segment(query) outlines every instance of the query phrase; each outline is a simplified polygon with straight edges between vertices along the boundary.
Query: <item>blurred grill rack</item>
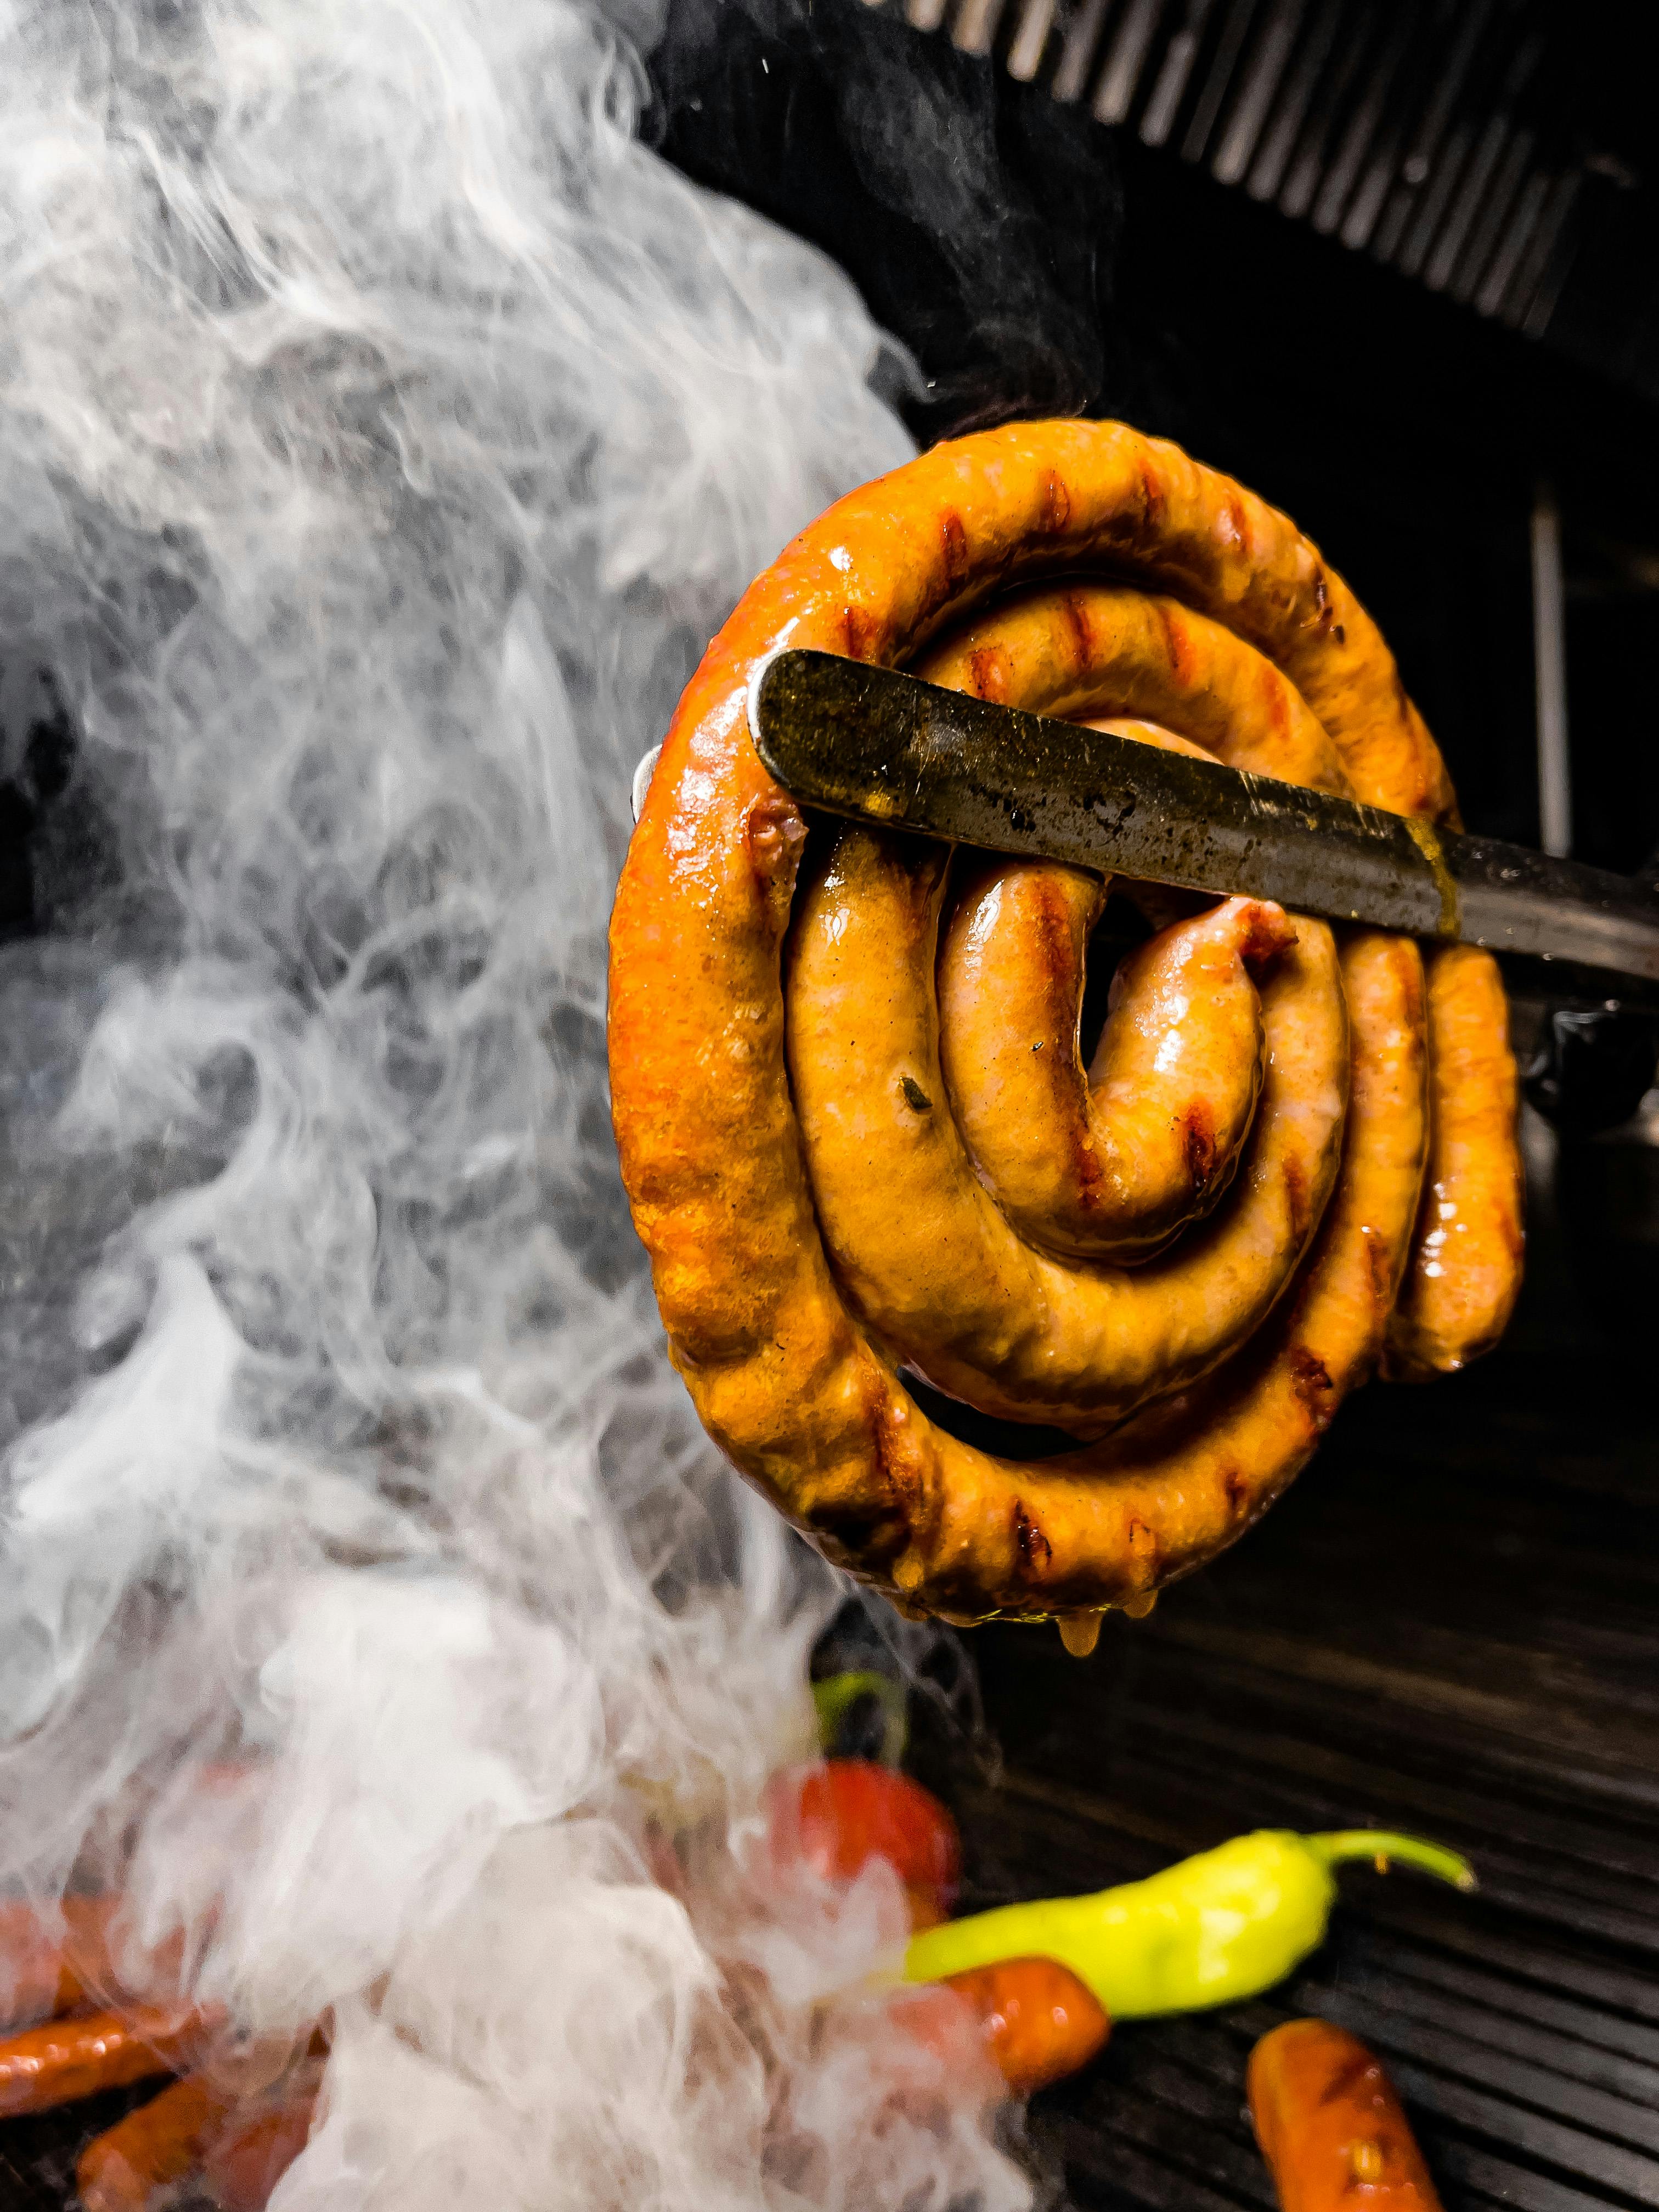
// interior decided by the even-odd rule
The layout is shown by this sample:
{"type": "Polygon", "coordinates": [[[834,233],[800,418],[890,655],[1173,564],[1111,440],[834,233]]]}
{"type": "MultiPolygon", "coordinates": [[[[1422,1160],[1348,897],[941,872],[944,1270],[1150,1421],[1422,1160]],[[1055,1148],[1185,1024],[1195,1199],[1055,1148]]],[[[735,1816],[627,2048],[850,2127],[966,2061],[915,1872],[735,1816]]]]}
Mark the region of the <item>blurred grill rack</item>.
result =
{"type": "Polygon", "coordinates": [[[1608,122],[1609,77],[1617,77],[1620,14],[1591,8],[1606,35],[1587,37],[1584,19],[1539,0],[874,0],[900,9],[913,28],[944,33],[963,53],[999,56],[1008,74],[1208,172],[1215,179],[1528,337],[1561,336],[1570,349],[1659,394],[1659,288],[1653,262],[1655,217],[1633,152],[1642,137],[1608,122]],[[1582,263],[1594,296],[1556,325],[1569,277],[1582,263]]]}
{"type": "Polygon", "coordinates": [[[1121,2029],[1097,2066],[1036,2101],[1030,2129],[1073,2205],[1154,2212],[1270,2212],[1274,2199],[1243,2106],[1243,2066],[1253,2039],[1283,2018],[1312,2012],[1351,2027],[1382,2055],[1405,2099],[1449,2212],[1576,2212],[1659,2205],[1659,1480],[1643,1391],[1603,1353],[1565,1341],[1545,1358],[1523,1328],[1514,1349],[1427,1392],[1370,1386],[1346,1412],[1303,1480],[1237,1551],[1166,1596],[1145,1625],[1110,1617],[1097,1656],[1079,1666],[1043,1631],[988,1630],[975,1638],[990,1729],[1006,1763],[987,1778],[929,1749],[923,1767],[957,1808],[969,1844],[970,1905],[1106,1886],[1255,1826],[1401,1826],[1465,1848],[1480,1869],[1481,1892],[1469,1899],[1400,1873],[1347,1872],[1329,1940],[1292,1983],[1262,2002],[1121,2029]]]}

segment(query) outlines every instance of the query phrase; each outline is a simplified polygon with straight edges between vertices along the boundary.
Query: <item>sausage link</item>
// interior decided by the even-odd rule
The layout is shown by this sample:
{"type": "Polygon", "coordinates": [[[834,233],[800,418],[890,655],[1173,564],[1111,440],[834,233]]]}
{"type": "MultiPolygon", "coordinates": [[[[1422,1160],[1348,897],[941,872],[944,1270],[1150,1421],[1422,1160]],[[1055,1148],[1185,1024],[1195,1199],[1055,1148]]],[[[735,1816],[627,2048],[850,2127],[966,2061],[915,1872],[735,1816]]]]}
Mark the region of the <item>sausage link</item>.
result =
{"type": "Polygon", "coordinates": [[[176,2081],[88,2144],[76,2164],[76,2182],[83,2212],[142,2212],[155,2195],[180,2180],[195,2167],[226,2106],[226,2099],[198,2075],[176,2081]]]}
{"type": "Polygon", "coordinates": [[[943,1984],[970,2009],[985,2044],[1006,2083],[1016,2095],[1027,2096],[1083,2068],[1105,2046],[1111,2024],[1096,1996],[1069,1969],[1047,1958],[1010,1960],[950,1977],[943,1984]]]}
{"type": "MultiPolygon", "coordinates": [[[[832,507],[750,589],[681,699],[629,853],[612,919],[610,1014],[613,1109],[623,1176],[676,1360],[710,1434],[827,1554],[923,1612],[1061,1616],[1132,1607],[1235,1539],[1301,1467],[1346,1390],[1375,1367],[1413,1234],[1428,1132],[1422,961],[1411,944],[1295,920],[1296,940],[1256,975],[1265,1075],[1232,1185],[1210,1217],[1156,1164],[1148,1186],[1192,1214],[1177,1240],[1133,1269],[1071,1249],[1075,1224],[1000,1191],[995,1140],[969,1142],[975,1062],[966,1032],[942,1041],[933,960],[943,924],[949,965],[953,891],[938,854],[862,830],[844,834],[796,888],[807,838],[799,811],[764,772],[747,734],[746,689],[757,662],[781,642],[909,665],[981,694],[1112,726],[1438,820],[1453,811],[1444,768],[1370,617],[1284,516],[1170,447],[1110,423],[1019,424],[941,447],[832,507]],[[933,1425],[903,1387],[905,1364],[992,1413],[1064,1423],[1089,1443],[1035,1467],[979,1453],[933,1425]]],[[[1250,1076],[1237,1019],[1241,987],[1158,1109],[1175,1116],[1201,1094],[1231,1130],[1250,1076]]],[[[1000,1133],[1028,1158],[1052,1105],[1013,1090],[1000,1133]]],[[[1096,894],[1075,886],[1060,903],[1068,995],[1096,894]]],[[[1437,1128],[1458,1128],[1456,1055],[1435,1059],[1437,1128]]],[[[1023,926],[1007,960],[1040,995],[1041,929],[1023,926]]],[[[1119,997],[1128,1035],[1153,1020],[1132,970],[1119,997]]],[[[1066,1072],[1073,1133],[1087,1105],[1075,1066],[1066,1072]]]]}
{"type": "Polygon", "coordinates": [[[1287,2021],[1261,2039],[1252,2051],[1247,2074],[1249,2103],[1259,2146],[1271,2172],[1282,2212],[1351,2212],[1357,2203],[1371,2212],[1440,2212],[1439,2198],[1400,2104],[1379,2062],[1358,2039],[1317,2019],[1287,2021]]]}
{"type": "Polygon", "coordinates": [[[207,2193],[223,2212],[262,2212],[279,2179],[307,2145],[319,2098],[319,2085],[313,2081],[291,2090],[280,2100],[234,2123],[212,2142],[204,2160],[203,2181],[207,2193]]]}
{"type": "Polygon", "coordinates": [[[202,2022],[198,2015],[162,2007],[140,2006],[121,2012],[103,2012],[42,2025],[0,2040],[0,2116],[37,2112],[173,2070],[201,2039],[202,2022]]]}
{"type": "Polygon", "coordinates": [[[856,827],[842,834],[822,876],[805,888],[793,951],[787,1015],[789,1067],[822,1232],[840,1281],[881,1341],[937,1385],[1006,1419],[1053,1422],[1085,1435],[1206,1372],[1260,1327],[1306,1250],[1337,1176],[1348,1079],[1348,1032],[1332,935],[1326,924],[1304,921],[1261,991],[1269,1071],[1237,1202],[1205,1237],[1146,1270],[1070,1266],[1023,1243],[980,1180],[945,1095],[933,983],[938,926],[947,880],[944,848],[856,827]]]}
{"type": "Polygon", "coordinates": [[[1507,1006],[1496,963],[1490,954],[1471,946],[1453,945],[1434,948],[1426,961],[1433,1123],[1422,1209],[1407,1281],[1390,1326],[1387,1369],[1399,1379],[1420,1379],[1457,1370],[1492,1346],[1508,1322],[1519,1288],[1524,1239],[1522,1170],[1516,1132],[1519,1084],[1508,1036],[1507,1006]]]}
{"type": "Polygon", "coordinates": [[[112,1897],[70,1895],[62,1899],[57,1925],[21,1902],[0,1908],[0,2030],[65,2012],[89,1998],[106,1996],[113,1986],[107,1936],[118,1900],[112,1897]]]}
{"type": "Polygon", "coordinates": [[[1109,1012],[1089,1070],[1081,1064],[1079,1039],[1087,938],[1103,906],[1103,886],[1075,869],[996,861],[981,866],[962,886],[945,932],[938,969],[940,1051],[945,1088],[975,1168],[1002,1212],[1028,1242],[1066,1256],[1145,1260],[1213,1209],[1232,1180],[1253,1121],[1265,1072],[1266,1041],[1255,976],[1295,941],[1295,927],[1275,904],[1239,898],[1171,926],[1121,963],[1112,981],[1109,1012]]]}

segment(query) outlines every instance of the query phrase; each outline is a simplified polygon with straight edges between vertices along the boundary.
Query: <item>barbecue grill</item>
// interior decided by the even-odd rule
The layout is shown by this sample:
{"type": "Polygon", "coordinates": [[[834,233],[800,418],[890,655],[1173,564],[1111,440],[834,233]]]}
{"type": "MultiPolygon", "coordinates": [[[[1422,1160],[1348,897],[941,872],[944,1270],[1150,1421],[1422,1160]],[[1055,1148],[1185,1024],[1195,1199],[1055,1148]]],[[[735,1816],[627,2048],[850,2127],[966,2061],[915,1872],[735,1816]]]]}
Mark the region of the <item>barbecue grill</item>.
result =
{"type": "MultiPolygon", "coordinates": [[[[1533,0],[912,0],[707,12],[684,0],[656,61],[659,137],[672,160],[830,246],[921,366],[893,387],[925,434],[1049,407],[1120,411],[1243,476],[1304,521],[1376,611],[1452,763],[1473,828],[1536,842],[1556,823],[1583,859],[1634,868],[1659,830],[1659,770],[1638,759],[1639,658],[1659,577],[1650,536],[1659,484],[1659,230],[1606,40],[1533,0]],[[940,161],[978,163],[959,204],[927,188],[894,133],[925,112],[940,161]],[[1561,517],[1554,614],[1540,615],[1539,514],[1561,517]],[[1534,732],[1571,704],[1572,778],[1565,815],[1559,754],[1534,732]],[[1534,694],[1553,640],[1565,689],[1534,694]],[[842,85],[876,91],[860,131],[842,85]]],[[[1035,2102],[1033,2149],[1076,2204],[1231,2212],[1273,2203],[1242,2105],[1244,2054],[1277,2019],[1311,2010],[1353,2028],[1384,2056],[1450,2206],[1565,2212],[1659,2203],[1659,1441],[1645,1372],[1585,1299],[1572,1254],[1604,1254],[1610,1231],[1553,1211],[1554,1136],[1531,1115],[1532,1245],[1522,1312],[1497,1355],[1428,1393],[1373,1386],[1345,1409],[1312,1468],[1259,1530],[1139,1624],[1109,1615],[1097,1653],[1079,1664],[1050,1632],[995,1628],[973,1637],[987,1725],[970,1735],[918,1705],[915,1765],[963,1820],[971,1906],[1126,1880],[1249,1827],[1388,1826],[1429,1832],[1475,1860],[1480,1896],[1351,1874],[1329,1942],[1269,2002],[1122,2030],[1097,2067],[1035,2102]]],[[[27,843],[52,823],[70,732],[43,694],[0,797],[0,927],[29,927],[27,843]]],[[[76,2149],[147,2091],[9,2124],[0,2137],[0,2205],[41,2212],[70,2202],[76,2149]]]]}
{"type": "MultiPolygon", "coordinates": [[[[665,145],[684,166],[817,238],[844,261],[930,380],[907,404],[924,435],[1069,400],[1172,434],[1285,503],[1376,611],[1450,759],[1472,825],[1561,848],[1632,870],[1659,833],[1659,796],[1619,732],[1644,713],[1636,641],[1654,633],[1644,510],[1659,442],[1653,199],[1608,70],[1583,58],[1626,27],[1613,11],[1312,0],[893,0],[878,9],[678,14],[659,66],[665,145]],[[888,162],[910,118],[943,113],[1001,243],[967,234],[945,199],[888,162]],[[975,321],[1000,265],[1030,319],[975,321]],[[1571,789],[1551,755],[1571,706],[1571,789]]],[[[974,1635],[991,1747],[924,1735],[920,1771],[960,1812],[969,1848],[970,1905],[1107,1885],[1253,1826],[1406,1826],[1469,1851],[1483,1883],[1473,1901],[1392,1876],[1351,1876],[1328,1946],[1273,2002],[1122,2031],[1092,2070],[1036,2100],[1030,2133],[1072,2203],[1212,2212],[1273,2203],[1242,2104],[1249,2045],[1279,2019],[1312,2010],[1354,2030],[1385,2057],[1450,2208],[1503,2204],[1541,2212],[1659,2203],[1659,1621],[1655,1423],[1632,1344],[1652,1311],[1643,1123],[1565,1136],[1567,1217],[1552,1202],[1558,1139],[1529,1109],[1529,1283],[1504,1347],[1431,1392],[1374,1386],[1347,1406],[1310,1470],[1256,1532],[1138,1625],[1111,1614],[1096,1656],[1079,1665],[1050,1633],[1011,1627],[974,1635]]],[[[1544,1019],[1535,1003],[1516,1008],[1523,1060],[1544,1019]]]]}

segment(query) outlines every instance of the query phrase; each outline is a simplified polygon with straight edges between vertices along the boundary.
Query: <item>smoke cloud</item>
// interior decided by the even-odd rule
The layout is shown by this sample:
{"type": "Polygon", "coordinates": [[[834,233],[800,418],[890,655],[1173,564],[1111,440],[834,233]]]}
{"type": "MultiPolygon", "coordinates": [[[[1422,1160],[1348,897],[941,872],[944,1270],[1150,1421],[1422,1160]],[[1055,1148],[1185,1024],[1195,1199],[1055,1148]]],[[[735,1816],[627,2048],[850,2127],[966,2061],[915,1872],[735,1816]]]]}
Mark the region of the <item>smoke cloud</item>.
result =
{"type": "Polygon", "coordinates": [[[0,949],[0,1423],[6,1444],[0,1583],[0,1891],[50,1904],[70,1881],[123,1887],[133,1950],[174,1943],[189,1991],[227,2009],[247,2079],[275,2077],[332,2012],[324,2122],[279,2191],[280,2212],[362,2206],[1021,2206],[1028,2186],[987,2135],[981,2081],[964,2057],[916,2047],[866,1978],[896,1954],[903,1901],[872,1876],[842,1900],[769,1875],[755,1810],[767,1774],[811,1741],[804,1656],[836,1592],[710,1453],[670,1371],[611,1155],[603,1053],[604,923],[628,830],[628,775],[742,584],[824,502],[908,450],[872,385],[895,364],[848,282],[819,253],[683,180],[638,140],[649,15],[548,0],[0,0],[0,704],[14,782],[33,793],[33,933],[0,949]],[[72,763],[40,742],[58,701],[77,735],[72,763]]]}

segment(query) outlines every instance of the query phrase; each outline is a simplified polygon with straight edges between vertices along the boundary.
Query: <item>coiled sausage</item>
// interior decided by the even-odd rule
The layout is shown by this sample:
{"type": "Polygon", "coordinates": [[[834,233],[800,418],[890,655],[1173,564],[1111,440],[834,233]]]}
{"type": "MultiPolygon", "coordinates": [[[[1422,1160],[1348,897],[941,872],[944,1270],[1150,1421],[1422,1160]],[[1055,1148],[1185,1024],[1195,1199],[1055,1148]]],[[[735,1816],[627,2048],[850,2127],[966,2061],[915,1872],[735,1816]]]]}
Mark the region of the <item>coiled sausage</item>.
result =
{"type": "Polygon", "coordinates": [[[754,584],[706,655],[674,716],[627,860],[612,916],[610,1027],[613,1113],[623,1173],[675,1358],[711,1435],[826,1553],[917,1609],[957,1617],[1069,1615],[1147,1599],[1236,1538],[1294,1477],[1346,1391],[1377,1364],[1403,1280],[1411,1285],[1394,1357],[1412,1373],[1458,1364],[1500,1327],[1518,1278],[1512,1082],[1501,992],[1484,954],[1436,955],[1449,997],[1443,1021],[1414,943],[1238,902],[1215,908],[1136,891],[1164,933],[1122,972],[1100,1054],[1086,1070],[1078,1048],[1084,948],[1103,893],[1097,882],[1048,865],[949,861],[939,848],[859,826],[815,840],[749,741],[746,687],[763,655],[786,643],[915,667],[933,679],[1444,821],[1454,813],[1445,769],[1372,622],[1312,545],[1266,503],[1164,444],[1112,423],[1015,425],[943,446],[830,508],[754,584]],[[907,1368],[991,1413],[1069,1428],[1079,1447],[1035,1464],[989,1455],[943,1431],[905,1389],[907,1368]],[[1456,1214],[1418,1219],[1433,1092],[1437,1200],[1456,1214]]]}

